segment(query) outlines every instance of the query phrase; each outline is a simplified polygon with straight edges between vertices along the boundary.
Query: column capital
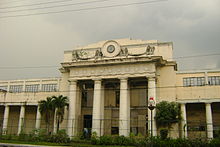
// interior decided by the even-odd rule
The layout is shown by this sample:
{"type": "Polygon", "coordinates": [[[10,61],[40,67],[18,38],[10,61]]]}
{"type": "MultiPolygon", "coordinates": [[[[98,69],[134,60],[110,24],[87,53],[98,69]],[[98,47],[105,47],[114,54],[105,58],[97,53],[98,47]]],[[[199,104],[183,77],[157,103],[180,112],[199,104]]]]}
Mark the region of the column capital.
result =
{"type": "Polygon", "coordinates": [[[95,78],[91,80],[95,81],[93,82],[100,81],[101,83],[102,79],[103,78],[95,78]]]}
{"type": "Polygon", "coordinates": [[[127,81],[128,79],[128,77],[120,77],[120,79],[119,77],[120,81],[127,81]]]}
{"type": "Polygon", "coordinates": [[[154,76],[147,76],[148,81],[155,81],[156,79],[156,77],[154,76]]]}
{"type": "Polygon", "coordinates": [[[213,103],[211,102],[205,102],[205,105],[211,105],[213,103]]]}
{"type": "Polygon", "coordinates": [[[6,107],[7,107],[11,106],[8,104],[3,105],[6,107]]]}
{"type": "Polygon", "coordinates": [[[182,105],[186,105],[188,103],[186,102],[181,102],[178,104],[182,105]]]}
{"type": "Polygon", "coordinates": [[[69,79],[68,81],[70,85],[78,84],[77,83],[77,79],[69,79]]]}

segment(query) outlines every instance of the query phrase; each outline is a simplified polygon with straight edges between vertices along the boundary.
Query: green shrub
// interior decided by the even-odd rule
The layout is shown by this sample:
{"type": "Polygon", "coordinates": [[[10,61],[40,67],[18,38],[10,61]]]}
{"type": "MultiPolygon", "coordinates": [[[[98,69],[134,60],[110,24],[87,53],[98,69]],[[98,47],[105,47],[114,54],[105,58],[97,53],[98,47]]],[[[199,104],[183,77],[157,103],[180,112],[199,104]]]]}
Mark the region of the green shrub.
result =
{"type": "Polygon", "coordinates": [[[104,136],[101,136],[99,139],[99,144],[102,145],[112,145],[113,143],[113,138],[110,136],[106,136],[108,135],[104,136]]]}
{"type": "Polygon", "coordinates": [[[69,143],[70,141],[70,139],[68,135],[67,135],[65,130],[59,130],[56,134],[50,135],[48,139],[49,142],[60,143],[69,143]]]}
{"type": "Polygon", "coordinates": [[[130,138],[129,137],[121,136],[115,136],[113,142],[113,144],[118,145],[126,145],[124,146],[128,145],[132,145],[134,143],[132,143],[130,138]]]}
{"type": "Polygon", "coordinates": [[[160,136],[162,140],[166,139],[168,135],[168,129],[164,128],[163,127],[160,131],[160,136]]]}
{"type": "Polygon", "coordinates": [[[220,138],[216,139],[214,139],[210,141],[209,146],[212,147],[220,147],[220,138]]]}
{"type": "Polygon", "coordinates": [[[97,133],[96,132],[92,132],[91,139],[91,144],[95,145],[99,144],[99,138],[97,137],[97,133]]]}

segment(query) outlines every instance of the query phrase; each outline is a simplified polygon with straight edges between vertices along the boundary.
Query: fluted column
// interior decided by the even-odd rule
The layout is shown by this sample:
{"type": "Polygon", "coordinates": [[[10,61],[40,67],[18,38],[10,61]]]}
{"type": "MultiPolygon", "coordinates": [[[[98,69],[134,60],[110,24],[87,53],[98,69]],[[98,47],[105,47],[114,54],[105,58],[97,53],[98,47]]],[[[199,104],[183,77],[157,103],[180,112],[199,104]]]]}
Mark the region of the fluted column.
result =
{"type": "Polygon", "coordinates": [[[101,86],[102,84],[101,85],[101,81],[100,79],[96,79],[94,82],[94,92],[93,103],[93,107],[92,124],[92,132],[96,132],[97,134],[97,136],[101,136],[101,132],[104,132],[102,131],[101,130],[102,122],[101,124],[102,114],[104,113],[100,112],[104,110],[102,100],[101,86]]]}
{"type": "Polygon", "coordinates": [[[3,126],[3,134],[6,135],[7,134],[7,130],[9,115],[9,105],[5,105],[4,115],[3,126]]]}
{"type": "Polygon", "coordinates": [[[76,134],[76,130],[75,132],[76,128],[76,106],[77,90],[76,92],[77,86],[77,82],[76,80],[72,80],[71,82],[70,80],[69,93],[69,103],[68,118],[68,127],[67,132],[70,137],[75,136],[76,134]]]}
{"type": "Polygon", "coordinates": [[[128,79],[126,78],[122,78],[124,79],[120,79],[120,100],[119,117],[119,135],[128,136],[129,136],[130,130],[130,98],[128,92],[128,79]]]}
{"type": "Polygon", "coordinates": [[[207,131],[207,137],[208,139],[212,139],[213,137],[213,128],[212,113],[211,104],[210,103],[206,103],[205,105],[206,109],[206,117],[207,131]]]}
{"type": "MultiPolygon", "coordinates": [[[[155,103],[156,105],[156,82],[155,77],[148,77],[148,102],[150,98],[154,98],[155,103]]],[[[156,120],[155,121],[156,110],[154,110],[156,109],[152,110],[152,117],[153,127],[153,131],[152,136],[156,136],[157,135],[156,120]]],[[[148,129],[150,134],[151,132],[151,127],[152,129],[151,124],[151,112],[148,108],[148,129]]]]}
{"type": "Polygon", "coordinates": [[[36,122],[35,127],[37,129],[40,129],[41,119],[41,114],[39,108],[39,106],[37,106],[36,122]]]}
{"type": "Polygon", "coordinates": [[[25,110],[25,106],[23,104],[20,109],[19,123],[18,126],[18,136],[20,134],[24,126],[23,127],[24,123],[25,110]]]}
{"type": "Polygon", "coordinates": [[[180,106],[182,118],[181,123],[181,131],[180,129],[181,133],[182,138],[187,138],[187,125],[186,110],[186,104],[185,103],[181,103],[180,106]]]}

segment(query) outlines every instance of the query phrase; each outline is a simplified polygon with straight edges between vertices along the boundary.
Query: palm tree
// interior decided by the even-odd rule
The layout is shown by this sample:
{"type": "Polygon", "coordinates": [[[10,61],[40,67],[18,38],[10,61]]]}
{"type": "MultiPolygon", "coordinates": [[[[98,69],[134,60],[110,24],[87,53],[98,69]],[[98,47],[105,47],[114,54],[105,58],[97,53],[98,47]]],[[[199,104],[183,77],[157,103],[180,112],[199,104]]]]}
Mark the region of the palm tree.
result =
{"type": "Polygon", "coordinates": [[[68,104],[67,101],[67,97],[62,95],[58,95],[60,96],[52,96],[53,100],[53,104],[56,110],[56,114],[55,118],[56,116],[57,128],[57,133],[59,130],[60,122],[61,124],[64,118],[64,114],[65,106],[69,105],[68,104]]]}
{"type": "Polygon", "coordinates": [[[49,133],[50,123],[52,117],[55,109],[53,101],[53,98],[52,97],[48,97],[46,98],[48,99],[39,101],[39,110],[42,116],[44,117],[46,124],[47,133],[49,133]]]}

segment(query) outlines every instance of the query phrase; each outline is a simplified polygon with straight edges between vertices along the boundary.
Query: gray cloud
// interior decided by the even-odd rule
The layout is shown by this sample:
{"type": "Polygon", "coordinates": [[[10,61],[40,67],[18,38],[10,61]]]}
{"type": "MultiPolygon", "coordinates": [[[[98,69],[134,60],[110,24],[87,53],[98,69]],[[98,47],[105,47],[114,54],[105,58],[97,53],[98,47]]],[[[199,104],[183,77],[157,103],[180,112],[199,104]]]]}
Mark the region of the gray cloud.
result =
{"type": "MultiPolygon", "coordinates": [[[[22,66],[59,65],[63,57],[63,51],[71,49],[79,45],[84,45],[102,40],[122,38],[129,38],[149,40],[156,39],[162,41],[173,41],[174,45],[174,57],[215,53],[219,53],[220,31],[220,1],[216,0],[209,1],[203,0],[187,0],[183,1],[177,0],[169,0],[169,1],[144,5],[115,8],[102,9],[86,11],[67,13],[25,17],[4,19],[0,20],[0,48],[1,52],[0,57],[0,67],[7,66],[22,66]]],[[[10,70],[0,69],[1,79],[33,78],[53,76],[59,76],[59,72],[56,68],[52,69],[30,69],[10,70]]],[[[177,60],[179,69],[191,69],[214,68],[220,68],[220,60],[219,56],[212,56],[210,57],[204,57],[192,58],[181,60],[177,60]]],[[[113,4],[118,3],[116,0],[105,4],[113,4]]],[[[78,7],[71,7],[67,9],[74,9],[78,7]]],[[[134,2],[132,1],[119,1],[122,2],[134,2]]],[[[97,6],[104,5],[104,4],[96,4],[97,6]]],[[[84,6],[84,8],[89,6],[84,6]]]]}

